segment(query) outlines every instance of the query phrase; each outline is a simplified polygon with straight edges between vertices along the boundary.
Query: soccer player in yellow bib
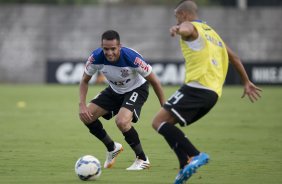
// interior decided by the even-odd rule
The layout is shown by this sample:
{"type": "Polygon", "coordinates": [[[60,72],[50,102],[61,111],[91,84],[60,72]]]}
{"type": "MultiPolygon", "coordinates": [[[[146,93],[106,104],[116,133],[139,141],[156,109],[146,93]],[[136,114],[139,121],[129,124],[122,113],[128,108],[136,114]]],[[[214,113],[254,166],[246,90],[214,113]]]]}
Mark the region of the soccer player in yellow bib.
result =
{"type": "Polygon", "coordinates": [[[241,77],[244,88],[243,98],[246,94],[252,103],[260,97],[260,89],[251,82],[238,56],[229,48],[226,45],[217,33],[208,25],[199,19],[197,12],[197,7],[196,3],[190,0],[184,0],[177,5],[175,11],[175,16],[178,23],[170,28],[170,33],[172,37],[180,35],[180,44],[183,55],[185,59],[186,69],[185,84],[170,97],[155,117],[152,125],[155,130],[164,137],[169,145],[174,151],[179,161],[180,166],[180,170],[175,179],[175,184],[181,184],[186,182],[199,167],[206,164],[209,160],[209,155],[198,150],[175,124],[179,123],[182,127],[190,125],[208,113],[216,103],[222,92],[222,88],[225,80],[229,62],[233,65],[241,77]]]}

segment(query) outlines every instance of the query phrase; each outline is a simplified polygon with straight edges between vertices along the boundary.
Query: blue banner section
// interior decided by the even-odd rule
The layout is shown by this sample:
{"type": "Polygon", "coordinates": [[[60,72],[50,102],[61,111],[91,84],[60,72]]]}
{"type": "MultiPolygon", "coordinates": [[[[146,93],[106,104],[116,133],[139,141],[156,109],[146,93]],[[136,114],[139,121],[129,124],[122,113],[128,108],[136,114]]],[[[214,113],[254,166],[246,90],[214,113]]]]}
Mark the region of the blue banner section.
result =
{"type": "MultiPolygon", "coordinates": [[[[46,83],[74,84],[79,83],[83,73],[85,63],[76,61],[48,61],[46,67],[46,83]]],[[[258,63],[252,62],[244,64],[246,70],[250,78],[254,83],[262,85],[282,85],[282,62],[260,62],[258,63]]],[[[162,84],[167,85],[180,85],[184,82],[185,71],[184,62],[178,61],[179,62],[167,61],[156,61],[150,63],[152,66],[155,73],[159,78],[162,84]]],[[[230,65],[225,84],[229,85],[240,84],[240,78],[234,69],[232,65],[230,65]]],[[[90,82],[93,83],[106,83],[106,81],[102,74],[97,74],[93,76],[90,82]]]]}

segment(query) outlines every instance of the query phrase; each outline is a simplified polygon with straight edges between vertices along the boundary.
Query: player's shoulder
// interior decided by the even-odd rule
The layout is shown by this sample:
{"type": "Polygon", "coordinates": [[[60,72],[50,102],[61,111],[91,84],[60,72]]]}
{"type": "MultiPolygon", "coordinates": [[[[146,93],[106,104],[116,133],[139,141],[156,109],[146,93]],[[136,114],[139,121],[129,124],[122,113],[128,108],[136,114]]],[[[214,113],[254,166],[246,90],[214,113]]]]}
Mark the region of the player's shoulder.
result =
{"type": "Polygon", "coordinates": [[[141,54],[139,53],[135,50],[131,48],[127,47],[122,47],[121,50],[121,54],[123,59],[124,59],[126,63],[132,67],[137,67],[139,66],[137,62],[137,61],[142,60],[144,62],[145,62],[141,54]]]}
{"type": "Polygon", "coordinates": [[[121,54],[122,54],[130,58],[130,57],[133,58],[139,57],[142,58],[142,55],[135,50],[131,48],[127,47],[121,47],[121,54]]]}
{"type": "Polygon", "coordinates": [[[206,21],[202,20],[195,20],[191,22],[192,25],[193,23],[193,25],[197,30],[210,31],[215,31],[206,21]]]}
{"type": "Polygon", "coordinates": [[[99,48],[95,49],[92,53],[93,56],[97,58],[105,56],[104,55],[103,50],[100,46],[99,48]]]}
{"type": "Polygon", "coordinates": [[[100,47],[92,51],[90,58],[91,58],[92,64],[101,64],[103,61],[104,56],[105,58],[103,51],[104,50],[100,47]]]}

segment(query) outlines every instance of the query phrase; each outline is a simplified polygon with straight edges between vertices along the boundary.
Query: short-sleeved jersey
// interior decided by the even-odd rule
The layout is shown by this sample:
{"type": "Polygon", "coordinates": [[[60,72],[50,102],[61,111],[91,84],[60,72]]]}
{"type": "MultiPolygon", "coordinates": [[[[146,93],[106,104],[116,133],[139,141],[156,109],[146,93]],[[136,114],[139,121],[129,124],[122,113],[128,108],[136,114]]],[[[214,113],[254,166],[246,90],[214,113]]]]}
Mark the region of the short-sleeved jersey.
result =
{"type": "Polygon", "coordinates": [[[149,75],[152,71],[152,67],[145,61],[141,55],[132,49],[125,47],[121,47],[119,59],[114,63],[108,61],[105,56],[102,48],[99,48],[93,51],[89,58],[87,62],[84,70],[86,74],[92,76],[98,71],[102,72],[106,78],[110,86],[116,93],[123,94],[139,87],[147,81],[143,78],[149,75]]]}
{"type": "Polygon", "coordinates": [[[206,87],[216,92],[220,97],[222,93],[222,89],[226,76],[228,68],[228,55],[227,50],[224,43],[218,34],[209,26],[204,22],[199,20],[191,22],[197,30],[199,35],[197,39],[191,42],[180,39],[180,44],[185,61],[186,72],[185,79],[185,83],[193,82],[197,82],[206,87]]]}

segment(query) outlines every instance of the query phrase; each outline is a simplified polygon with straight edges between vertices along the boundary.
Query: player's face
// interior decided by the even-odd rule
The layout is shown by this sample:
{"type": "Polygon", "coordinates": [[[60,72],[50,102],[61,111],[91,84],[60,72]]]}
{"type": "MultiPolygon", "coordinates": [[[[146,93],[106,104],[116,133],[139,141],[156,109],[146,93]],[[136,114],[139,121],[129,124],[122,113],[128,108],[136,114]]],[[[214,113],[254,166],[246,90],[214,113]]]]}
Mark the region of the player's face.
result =
{"type": "Polygon", "coordinates": [[[102,47],[104,54],[106,58],[109,62],[114,62],[118,60],[120,56],[120,50],[121,46],[118,40],[114,39],[115,40],[107,40],[103,39],[102,42],[102,47]]]}

